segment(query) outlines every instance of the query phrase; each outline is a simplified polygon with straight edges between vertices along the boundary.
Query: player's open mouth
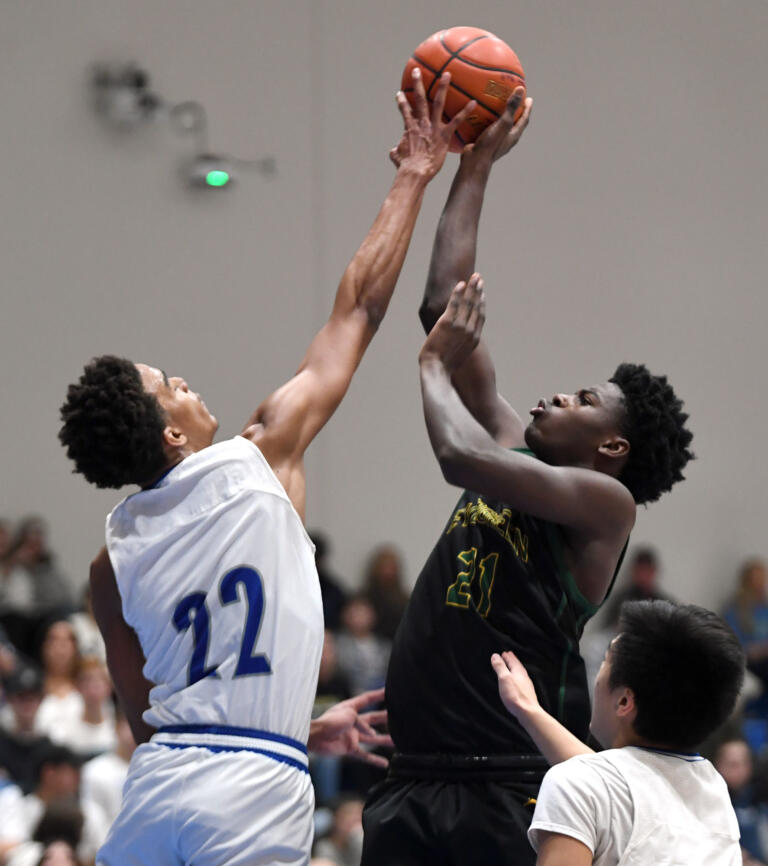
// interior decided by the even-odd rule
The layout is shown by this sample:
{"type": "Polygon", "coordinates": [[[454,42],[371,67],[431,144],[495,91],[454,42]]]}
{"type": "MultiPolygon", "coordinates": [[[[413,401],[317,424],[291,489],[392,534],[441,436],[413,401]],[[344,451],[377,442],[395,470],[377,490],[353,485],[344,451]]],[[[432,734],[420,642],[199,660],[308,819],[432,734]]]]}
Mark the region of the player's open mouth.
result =
{"type": "Polygon", "coordinates": [[[536,418],[543,414],[546,410],[546,402],[544,399],[540,399],[540,400],[536,406],[530,410],[530,414],[536,418]]]}

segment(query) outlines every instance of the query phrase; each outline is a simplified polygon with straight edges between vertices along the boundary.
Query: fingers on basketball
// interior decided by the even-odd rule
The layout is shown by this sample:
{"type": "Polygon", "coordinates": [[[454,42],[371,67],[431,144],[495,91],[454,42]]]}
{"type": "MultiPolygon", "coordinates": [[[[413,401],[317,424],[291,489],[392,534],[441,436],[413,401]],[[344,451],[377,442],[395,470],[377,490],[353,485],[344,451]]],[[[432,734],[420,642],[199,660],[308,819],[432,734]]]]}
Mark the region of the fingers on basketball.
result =
{"type": "Polygon", "coordinates": [[[414,96],[413,113],[416,119],[420,121],[428,117],[428,109],[427,100],[421,70],[417,65],[412,69],[412,80],[414,96]]]}

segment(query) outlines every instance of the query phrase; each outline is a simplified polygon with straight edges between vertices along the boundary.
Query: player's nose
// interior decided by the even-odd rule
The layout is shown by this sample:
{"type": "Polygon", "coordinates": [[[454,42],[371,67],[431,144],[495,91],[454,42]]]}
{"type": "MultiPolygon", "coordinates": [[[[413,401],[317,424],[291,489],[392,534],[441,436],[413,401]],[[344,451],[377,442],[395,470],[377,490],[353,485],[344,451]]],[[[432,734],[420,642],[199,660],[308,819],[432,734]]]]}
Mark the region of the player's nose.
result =
{"type": "Polygon", "coordinates": [[[569,401],[569,395],[562,393],[558,393],[552,396],[552,401],[553,405],[561,408],[567,406],[569,401]]]}

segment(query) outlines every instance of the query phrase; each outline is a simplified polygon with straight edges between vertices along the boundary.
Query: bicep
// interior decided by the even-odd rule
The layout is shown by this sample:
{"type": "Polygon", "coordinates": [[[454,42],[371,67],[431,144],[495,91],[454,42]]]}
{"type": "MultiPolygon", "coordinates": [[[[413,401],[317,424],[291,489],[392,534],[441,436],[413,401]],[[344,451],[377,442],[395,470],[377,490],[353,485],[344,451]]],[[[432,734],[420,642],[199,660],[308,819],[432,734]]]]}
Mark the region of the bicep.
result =
{"type": "Polygon", "coordinates": [[[375,327],[363,309],[356,309],[348,313],[332,317],[314,338],[296,374],[267,398],[252,415],[243,433],[247,438],[254,438],[249,432],[256,424],[259,428],[258,445],[271,465],[300,461],[308,445],[327,422],[341,401],[367,347],[375,332],[375,327]]]}
{"type": "Polygon", "coordinates": [[[539,844],[537,866],[593,866],[593,854],[587,845],[575,838],[558,833],[543,831],[539,832],[539,844]]]}

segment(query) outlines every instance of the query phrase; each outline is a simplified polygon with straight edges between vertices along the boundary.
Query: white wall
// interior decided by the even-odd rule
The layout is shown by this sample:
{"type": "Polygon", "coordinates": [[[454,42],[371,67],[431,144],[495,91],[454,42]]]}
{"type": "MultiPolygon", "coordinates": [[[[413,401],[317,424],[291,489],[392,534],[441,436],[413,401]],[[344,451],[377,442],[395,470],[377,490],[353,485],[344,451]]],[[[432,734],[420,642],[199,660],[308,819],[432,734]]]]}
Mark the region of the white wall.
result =
{"type": "MultiPolygon", "coordinates": [[[[346,0],[217,3],[194,0],[7,0],[0,7],[0,78],[2,202],[0,206],[2,457],[1,515],[43,512],[51,521],[54,546],[75,582],[83,581],[115,493],[93,491],[70,470],[56,438],[58,411],[67,384],[91,356],[110,350],[184,375],[220,416],[222,434],[236,432],[256,402],[290,375],[329,307],[338,278],[372,220],[392,178],[386,152],[397,141],[400,125],[393,98],[405,59],[420,40],[440,28],[462,23],[487,27],[508,40],[521,56],[536,105],[530,128],[520,146],[495,169],[484,212],[478,261],[489,290],[488,339],[495,353],[501,388],[524,411],[541,396],[608,378],[619,360],[645,360],[654,371],[667,372],[690,411],[697,459],[686,483],[640,514],[634,538],[661,549],[668,589],[682,597],[716,605],[728,590],[739,558],[765,549],[765,471],[759,448],[768,417],[763,380],[766,257],[765,83],[768,78],[768,6],[762,1],[682,0],[619,4],[605,0],[528,0],[506,5],[477,0],[469,17],[458,2],[363,4],[346,0]],[[198,98],[208,108],[212,147],[242,156],[276,155],[278,177],[243,176],[237,189],[195,196],[178,181],[177,164],[190,146],[161,123],[122,136],[107,132],[90,111],[85,84],[87,64],[100,59],[136,59],[151,72],[156,89],[170,99],[198,98]]],[[[308,523],[329,531],[336,569],[354,583],[368,548],[384,539],[401,545],[414,580],[457,494],[443,483],[429,449],[421,415],[415,357],[422,338],[416,316],[436,222],[452,175],[453,157],[429,192],[391,311],[340,411],[314,445],[308,460],[308,523]]]]}

